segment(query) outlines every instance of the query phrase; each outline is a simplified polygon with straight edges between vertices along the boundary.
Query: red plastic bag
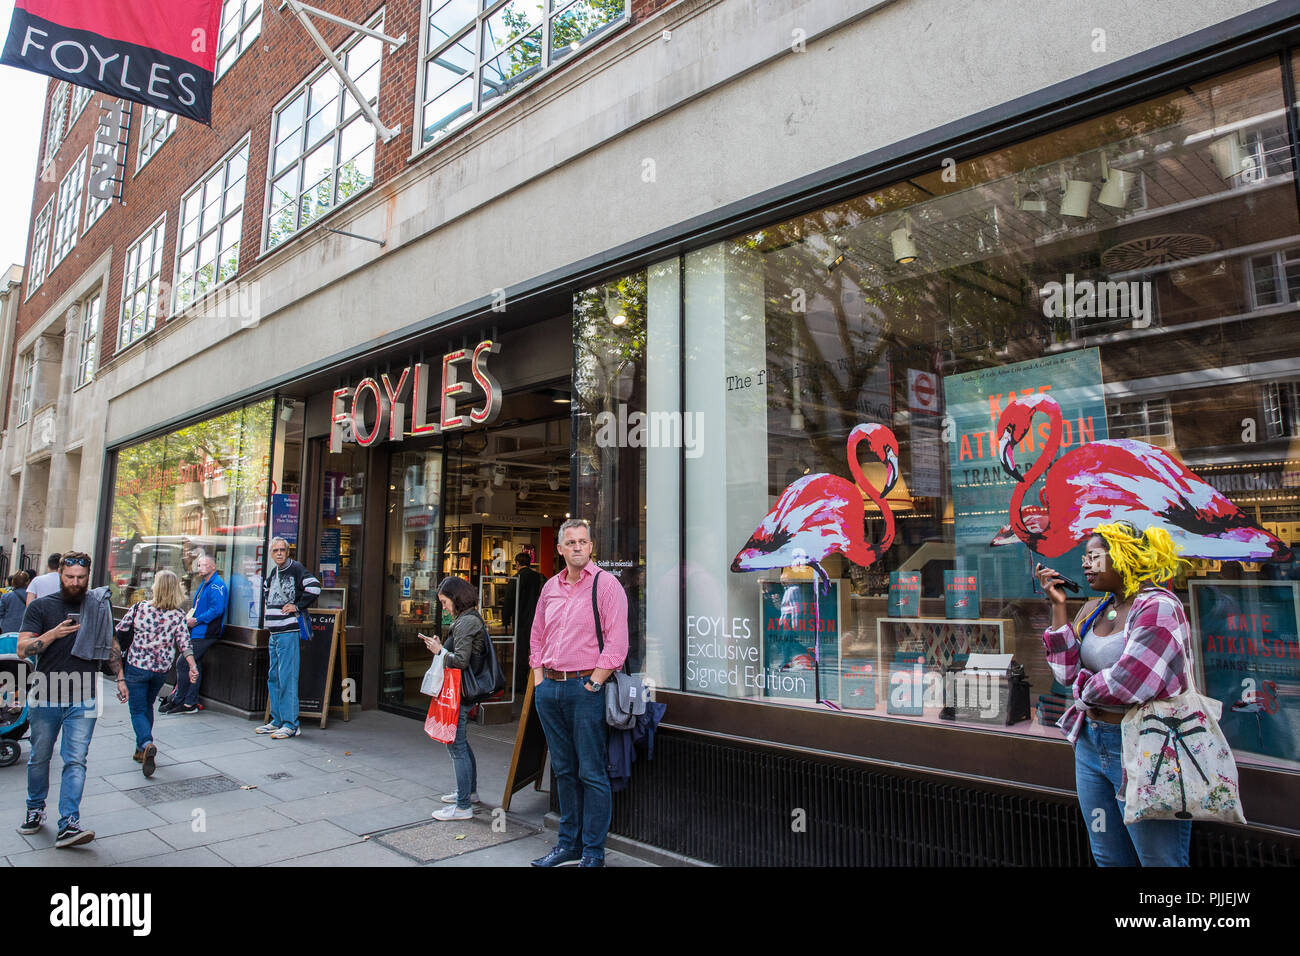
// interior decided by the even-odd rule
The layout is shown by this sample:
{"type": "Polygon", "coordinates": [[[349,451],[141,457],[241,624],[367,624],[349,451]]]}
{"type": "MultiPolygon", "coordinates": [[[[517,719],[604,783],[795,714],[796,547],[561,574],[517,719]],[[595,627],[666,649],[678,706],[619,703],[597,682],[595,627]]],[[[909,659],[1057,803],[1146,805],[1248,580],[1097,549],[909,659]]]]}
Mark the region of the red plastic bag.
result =
{"type": "Polygon", "coordinates": [[[449,744],[454,741],[458,725],[461,690],[461,669],[449,667],[445,669],[442,689],[438,697],[432,699],[424,727],[426,734],[434,740],[449,744]]]}

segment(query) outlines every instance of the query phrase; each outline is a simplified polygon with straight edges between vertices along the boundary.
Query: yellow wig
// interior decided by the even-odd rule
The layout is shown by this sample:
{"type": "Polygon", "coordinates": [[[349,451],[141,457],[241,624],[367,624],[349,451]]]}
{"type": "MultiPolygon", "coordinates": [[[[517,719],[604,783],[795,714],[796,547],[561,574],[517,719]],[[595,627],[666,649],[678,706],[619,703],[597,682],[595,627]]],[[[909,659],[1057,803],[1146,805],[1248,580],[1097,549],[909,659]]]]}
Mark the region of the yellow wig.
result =
{"type": "Polygon", "coordinates": [[[1092,533],[1106,540],[1113,567],[1122,579],[1125,599],[1133,596],[1145,584],[1163,584],[1177,576],[1181,565],[1190,563],[1179,556],[1179,548],[1168,533],[1160,528],[1150,527],[1140,533],[1128,522],[1120,521],[1097,526],[1092,533]]]}

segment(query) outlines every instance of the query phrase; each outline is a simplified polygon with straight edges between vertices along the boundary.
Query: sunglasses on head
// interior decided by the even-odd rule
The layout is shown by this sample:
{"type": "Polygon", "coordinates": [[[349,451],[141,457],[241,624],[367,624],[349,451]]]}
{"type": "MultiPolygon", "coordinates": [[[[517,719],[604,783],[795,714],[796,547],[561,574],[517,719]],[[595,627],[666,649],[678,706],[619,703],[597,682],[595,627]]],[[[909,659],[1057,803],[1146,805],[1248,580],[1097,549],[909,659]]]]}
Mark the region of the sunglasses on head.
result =
{"type": "Polygon", "coordinates": [[[77,557],[79,558],[73,558],[63,559],[61,562],[61,567],[78,566],[89,568],[91,563],[90,558],[77,557]]]}

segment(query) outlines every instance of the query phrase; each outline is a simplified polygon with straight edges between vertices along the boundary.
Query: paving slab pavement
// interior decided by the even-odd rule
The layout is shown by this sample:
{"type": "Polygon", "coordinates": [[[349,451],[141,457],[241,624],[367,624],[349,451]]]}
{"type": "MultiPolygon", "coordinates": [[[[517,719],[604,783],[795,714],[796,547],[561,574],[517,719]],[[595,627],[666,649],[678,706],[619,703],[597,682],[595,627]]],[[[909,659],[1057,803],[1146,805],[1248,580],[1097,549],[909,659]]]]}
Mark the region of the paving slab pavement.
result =
{"type": "MultiPolygon", "coordinates": [[[[117,702],[106,683],[104,713],[98,718],[87,761],[87,776],[81,804],[81,824],[97,833],[94,842],[64,851],[53,847],[62,764],[57,749],[51,761],[46,825],[37,835],[23,836],[15,832],[25,813],[25,776],[30,740],[22,740],[23,756],[17,765],[0,769],[0,811],[9,813],[10,826],[0,828],[0,865],[36,867],[277,866],[524,866],[554,846],[554,834],[543,831],[549,796],[529,787],[514,795],[510,813],[495,815],[513,748],[514,725],[470,726],[469,737],[477,758],[483,807],[470,824],[433,822],[429,814],[442,806],[439,796],[456,788],[447,748],[428,739],[420,721],[380,711],[354,712],[348,723],[332,717],[326,729],[308,719],[300,737],[277,742],[253,733],[258,722],[212,711],[155,718],[154,735],[160,752],[155,775],[147,780],[132,758],[134,739],[126,706],[117,702]]],[[[647,865],[623,853],[608,851],[608,865],[647,865]]]]}

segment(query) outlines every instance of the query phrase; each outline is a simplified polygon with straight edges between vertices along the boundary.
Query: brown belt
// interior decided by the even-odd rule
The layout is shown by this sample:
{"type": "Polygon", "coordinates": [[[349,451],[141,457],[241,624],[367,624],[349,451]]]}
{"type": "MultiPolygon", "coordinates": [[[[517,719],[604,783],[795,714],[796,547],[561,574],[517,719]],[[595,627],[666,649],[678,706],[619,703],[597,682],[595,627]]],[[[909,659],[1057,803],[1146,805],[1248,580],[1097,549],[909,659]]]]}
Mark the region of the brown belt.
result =
{"type": "Polygon", "coordinates": [[[558,671],[547,668],[543,670],[545,678],[560,681],[571,679],[587,678],[593,673],[593,669],[578,671],[558,671]]]}
{"type": "Polygon", "coordinates": [[[1090,708],[1086,711],[1086,715],[1093,720],[1110,724],[1121,724],[1125,715],[1120,713],[1114,713],[1094,708],[1090,708]]]}

